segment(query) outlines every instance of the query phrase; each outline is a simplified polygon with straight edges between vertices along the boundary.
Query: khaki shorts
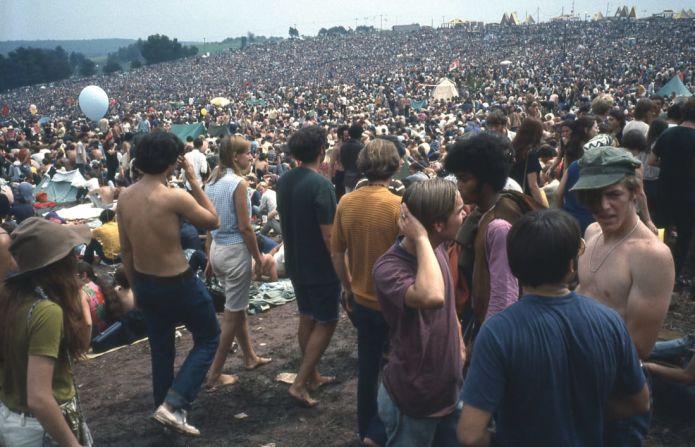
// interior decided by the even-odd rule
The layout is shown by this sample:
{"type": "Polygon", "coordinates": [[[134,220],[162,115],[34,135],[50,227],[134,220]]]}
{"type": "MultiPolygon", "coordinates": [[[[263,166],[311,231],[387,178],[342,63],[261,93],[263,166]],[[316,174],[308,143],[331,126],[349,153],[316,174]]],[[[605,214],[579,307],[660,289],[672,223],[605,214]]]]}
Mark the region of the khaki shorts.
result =
{"type": "Polygon", "coordinates": [[[246,244],[218,245],[213,240],[210,251],[210,261],[214,274],[224,289],[225,293],[225,309],[231,312],[244,311],[248,307],[250,284],[252,275],[251,268],[251,256],[247,248],[246,244]]]}

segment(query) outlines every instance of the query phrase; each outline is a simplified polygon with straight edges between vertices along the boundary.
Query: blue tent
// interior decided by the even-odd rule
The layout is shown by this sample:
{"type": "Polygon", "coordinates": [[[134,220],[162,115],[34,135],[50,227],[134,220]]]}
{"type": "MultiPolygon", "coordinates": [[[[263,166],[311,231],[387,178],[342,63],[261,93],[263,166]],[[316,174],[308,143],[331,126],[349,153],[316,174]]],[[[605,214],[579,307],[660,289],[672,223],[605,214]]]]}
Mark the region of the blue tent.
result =
{"type": "Polygon", "coordinates": [[[670,97],[674,92],[677,97],[689,97],[693,95],[686,87],[678,76],[676,75],[669,81],[660,89],[658,90],[657,95],[663,97],[670,97]]]}

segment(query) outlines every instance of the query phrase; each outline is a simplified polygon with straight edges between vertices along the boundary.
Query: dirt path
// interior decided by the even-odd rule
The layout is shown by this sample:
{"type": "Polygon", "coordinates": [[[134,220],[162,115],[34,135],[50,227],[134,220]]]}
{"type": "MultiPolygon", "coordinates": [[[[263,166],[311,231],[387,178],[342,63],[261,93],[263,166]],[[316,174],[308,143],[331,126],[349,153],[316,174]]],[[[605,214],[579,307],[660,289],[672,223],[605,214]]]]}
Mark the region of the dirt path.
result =
{"type": "MultiPolygon", "coordinates": [[[[97,446],[118,446],[129,447],[152,446],[265,446],[273,444],[277,447],[332,446],[356,446],[356,344],[355,331],[344,315],[321,364],[321,373],[337,376],[337,382],[318,392],[316,396],[322,403],[315,409],[299,408],[287,395],[287,385],[276,381],[275,377],[282,372],[296,372],[298,364],[298,350],[295,334],[297,325],[296,304],[290,303],[249,319],[252,336],[258,353],[273,357],[273,362],[253,372],[244,371],[240,353],[230,354],[224,371],[239,375],[239,383],[215,394],[202,392],[189,416],[189,421],[201,430],[202,436],[197,439],[184,438],[165,432],[150,419],[152,405],[149,346],[144,342],[78,365],[76,375],[89,424],[94,433],[97,446]],[[248,416],[239,420],[234,417],[243,412],[248,416]]],[[[647,445],[654,447],[695,446],[695,426],[692,422],[692,415],[672,414],[657,405],[651,436],[647,445]]],[[[695,304],[688,300],[678,300],[666,326],[681,330],[692,329],[691,319],[695,304]]],[[[186,331],[177,341],[177,367],[192,344],[190,335],[186,331]]]]}
{"type": "MultiPolygon", "coordinates": [[[[287,384],[276,382],[275,377],[282,372],[296,372],[298,365],[298,348],[295,337],[297,324],[296,304],[290,303],[249,319],[251,332],[258,354],[272,356],[273,362],[252,372],[243,371],[241,353],[229,354],[225,371],[240,376],[237,384],[213,394],[202,391],[189,415],[189,421],[201,430],[202,436],[193,440],[168,434],[149,418],[152,406],[149,346],[146,342],[131,346],[79,365],[76,374],[83,404],[97,446],[261,446],[273,443],[277,446],[336,446],[355,445],[356,409],[356,334],[347,318],[343,317],[321,364],[321,373],[337,376],[337,382],[322,389],[314,396],[321,401],[316,409],[299,408],[287,395],[287,384]],[[243,412],[248,416],[240,420],[234,417],[243,412]]],[[[186,331],[177,341],[177,368],[192,344],[190,334],[186,331]]]]}

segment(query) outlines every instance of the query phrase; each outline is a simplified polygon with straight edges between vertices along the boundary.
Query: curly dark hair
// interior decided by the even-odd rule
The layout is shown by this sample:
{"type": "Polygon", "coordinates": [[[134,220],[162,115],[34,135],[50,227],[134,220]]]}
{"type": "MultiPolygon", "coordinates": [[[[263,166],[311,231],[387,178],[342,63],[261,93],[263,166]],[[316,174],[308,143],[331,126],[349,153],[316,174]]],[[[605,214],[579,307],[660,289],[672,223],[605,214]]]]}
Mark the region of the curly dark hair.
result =
{"type": "Polygon", "coordinates": [[[155,131],[144,136],[137,144],[135,150],[134,164],[136,168],[145,173],[155,175],[163,173],[173,164],[175,163],[178,157],[184,154],[184,144],[174,134],[161,131],[155,131]]]}
{"type": "Polygon", "coordinates": [[[473,175],[481,187],[484,183],[490,185],[495,192],[501,191],[504,187],[508,178],[512,162],[512,150],[509,140],[499,135],[488,132],[482,132],[473,136],[458,140],[447,148],[447,156],[444,163],[446,171],[453,173],[467,172],[473,175]]]}
{"type": "Polygon", "coordinates": [[[288,143],[291,154],[297,159],[305,163],[315,161],[321,153],[321,150],[327,147],[327,135],[325,130],[318,126],[309,126],[301,129],[291,136],[288,143]]]}

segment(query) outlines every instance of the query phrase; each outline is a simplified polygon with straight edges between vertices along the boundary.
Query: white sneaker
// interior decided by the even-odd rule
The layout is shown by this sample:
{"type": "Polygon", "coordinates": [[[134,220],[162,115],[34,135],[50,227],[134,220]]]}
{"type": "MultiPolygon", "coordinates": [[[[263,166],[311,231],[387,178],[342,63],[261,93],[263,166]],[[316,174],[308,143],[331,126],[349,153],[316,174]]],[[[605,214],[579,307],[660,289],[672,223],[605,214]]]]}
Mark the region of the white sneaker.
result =
{"type": "Polygon", "coordinates": [[[200,435],[200,431],[193,426],[187,423],[187,413],[184,409],[179,409],[173,412],[167,410],[164,405],[160,405],[152,416],[158,422],[166,427],[170,428],[179,433],[187,436],[196,437],[200,435]]]}

